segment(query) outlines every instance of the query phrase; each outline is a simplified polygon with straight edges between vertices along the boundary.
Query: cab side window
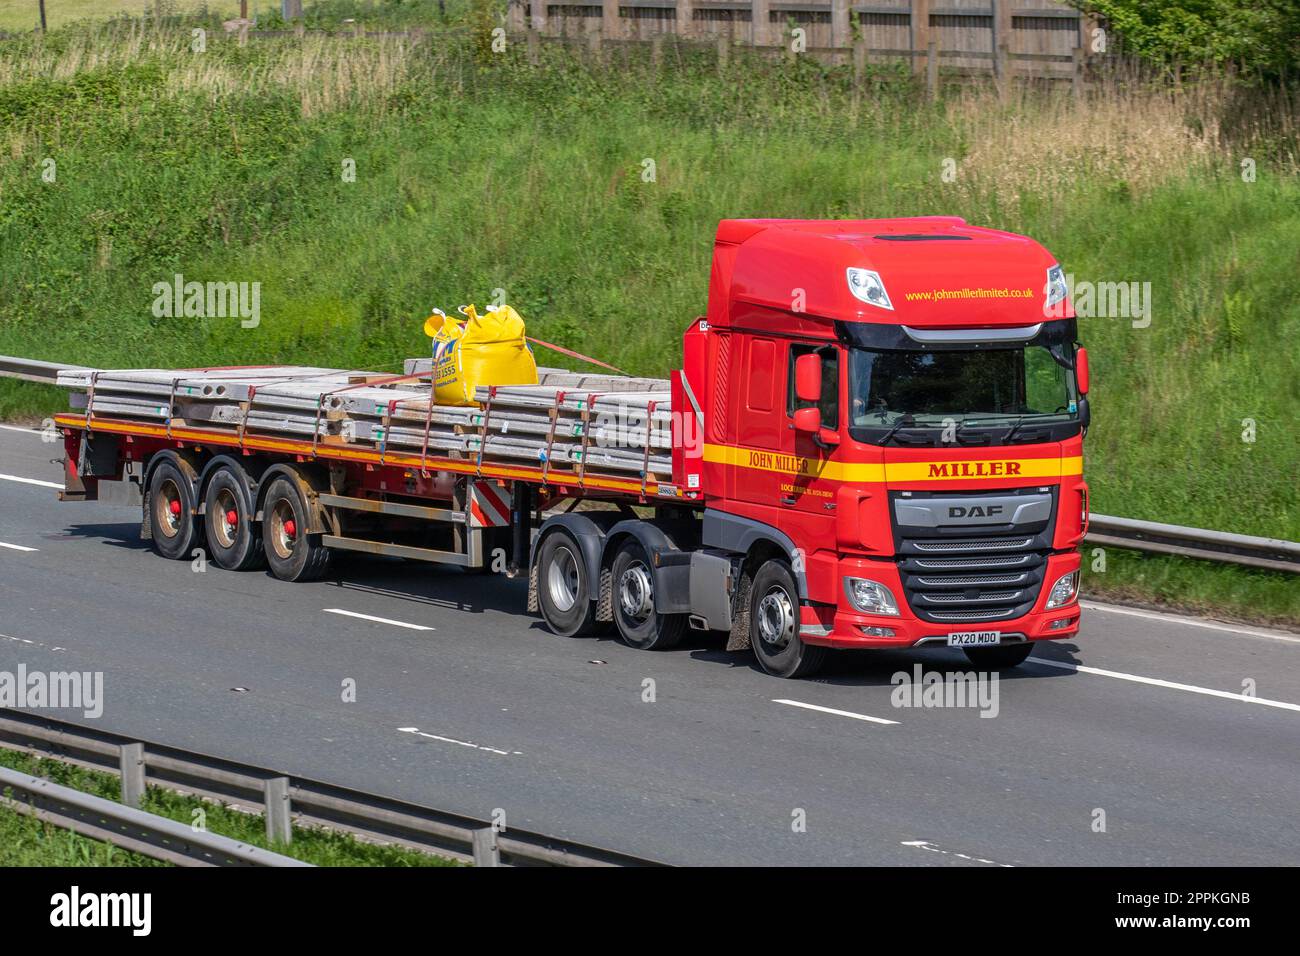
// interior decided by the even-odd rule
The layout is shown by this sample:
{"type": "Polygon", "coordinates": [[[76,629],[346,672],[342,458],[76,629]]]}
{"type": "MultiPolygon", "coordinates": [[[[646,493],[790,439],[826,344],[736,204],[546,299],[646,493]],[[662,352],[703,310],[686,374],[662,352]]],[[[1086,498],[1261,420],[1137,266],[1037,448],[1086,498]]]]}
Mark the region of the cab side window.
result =
{"type": "Polygon", "coordinates": [[[792,344],[789,351],[787,378],[787,415],[792,416],[797,409],[817,404],[820,409],[823,428],[838,429],[839,393],[839,372],[838,351],[833,345],[819,346],[792,344]],[[795,364],[799,357],[811,353],[819,353],[822,363],[822,379],[821,400],[817,403],[799,400],[795,394],[795,364]]]}

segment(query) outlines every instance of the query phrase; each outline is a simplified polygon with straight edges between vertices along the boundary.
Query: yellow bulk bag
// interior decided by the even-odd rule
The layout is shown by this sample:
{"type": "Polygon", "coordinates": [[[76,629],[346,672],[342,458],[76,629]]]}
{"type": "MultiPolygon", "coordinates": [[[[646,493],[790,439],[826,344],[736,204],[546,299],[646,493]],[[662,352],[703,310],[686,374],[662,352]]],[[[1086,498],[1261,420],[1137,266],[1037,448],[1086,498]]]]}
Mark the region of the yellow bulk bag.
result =
{"type": "Polygon", "coordinates": [[[461,322],[437,312],[426,320],[423,330],[432,338],[435,400],[438,405],[473,405],[477,386],[537,384],[537,372],[534,357],[526,342],[524,322],[514,309],[506,304],[479,317],[473,304],[461,309],[467,321],[461,322]]]}

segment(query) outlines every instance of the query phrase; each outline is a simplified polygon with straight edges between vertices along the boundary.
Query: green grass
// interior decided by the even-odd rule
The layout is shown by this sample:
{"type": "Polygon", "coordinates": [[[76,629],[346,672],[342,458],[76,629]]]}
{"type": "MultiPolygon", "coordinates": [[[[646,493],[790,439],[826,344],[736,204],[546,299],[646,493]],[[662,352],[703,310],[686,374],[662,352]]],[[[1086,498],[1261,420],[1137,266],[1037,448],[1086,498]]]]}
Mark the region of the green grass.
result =
{"type": "MultiPolygon", "coordinates": [[[[1300,186],[1294,97],[1212,85],[1169,96],[1106,89],[1085,103],[1024,91],[1007,104],[986,93],[953,90],[932,105],[908,82],[884,70],[857,91],[844,70],[748,63],[741,56],[721,79],[710,55],[675,57],[657,72],[636,52],[614,69],[592,67],[548,47],[542,66],[529,67],[518,50],[484,56],[468,38],[440,37],[412,47],[395,41],[309,40],[305,59],[296,40],[263,40],[241,48],[216,36],[202,56],[189,52],[187,31],[154,34],[119,25],[93,33],[78,27],[0,46],[0,148],[0,352],[103,366],[300,362],[391,370],[429,347],[419,324],[432,305],[447,310],[503,287],[536,336],[593,354],[638,374],[663,374],[680,360],[680,331],[705,308],[712,233],[721,217],[841,217],[950,214],[1037,237],[1080,279],[1151,282],[1154,316],[1145,330],[1113,318],[1080,322],[1092,358],[1094,423],[1085,448],[1096,512],[1300,540],[1300,438],[1296,425],[1300,302],[1292,288],[1300,259],[1300,186]],[[235,320],[154,319],[151,286],[181,271],[187,278],[261,281],[262,325],[243,331],[235,320]],[[1257,182],[1241,181],[1241,157],[1256,160],[1257,182]],[[57,161],[57,183],[41,181],[42,160],[57,161]],[[356,160],[357,182],[341,181],[342,160],[356,160]],[[955,183],[940,178],[947,157],[959,162],[955,183]],[[655,161],[655,182],[642,181],[642,160],[655,161]],[[1255,422],[1255,441],[1242,441],[1246,418],[1255,422]]],[[[0,384],[0,415],[44,415],[60,402],[50,391],[0,384]]],[[[1285,614],[1300,621],[1300,597],[1281,599],[1285,614]]],[[[1235,581],[1210,575],[1215,584],[1230,601],[1235,581]]],[[[335,18],[359,5],[320,5],[335,18]]]]}
{"type": "MultiPolygon", "coordinates": [[[[292,842],[287,846],[266,841],[264,818],[150,785],[141,804],[142,810],[192,825],[201,810],[207,830],[320,866],[369,866],[408,867],[457,866],[453,861],[403,848],[364,843],[343,832],[294,826],[292,842]]],[[[0,808],[0,866],[31,865],[160,865],[155,861],[30,820],[6,808],[0,808]]],[[[0,765],[114,801],[120,799],[120,782],[116,775],[6,749],[0,748],[0,765]]]]}

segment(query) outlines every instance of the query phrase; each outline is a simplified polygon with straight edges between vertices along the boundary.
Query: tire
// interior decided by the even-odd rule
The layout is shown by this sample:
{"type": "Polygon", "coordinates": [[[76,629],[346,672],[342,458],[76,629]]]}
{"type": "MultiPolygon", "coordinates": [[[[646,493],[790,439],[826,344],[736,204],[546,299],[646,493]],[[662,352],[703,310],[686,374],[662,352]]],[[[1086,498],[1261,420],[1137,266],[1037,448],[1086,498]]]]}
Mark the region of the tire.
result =
{"type": "Polygon", "coordinates": [[[234,571],[250,570],[265,565],[263,540],[254,520],[255,509],[243,470],[227,466],[218,469],[209,480],[205,495],[204,530],[212,560],[221,568],[234,571]]]}
{"type": "Polygon", "coordinates": [[[769,560],[762,565],[754,578],[750,594],[749,623],[751,645],[760,665],[767,673],[780,677],[794,679],[811,676],[823,666],[828,652],[825,647],[806,644],[799,636],[800,616],[797,586],[790,568],[783,560],[769,560]]]}
{"type": "Polygon", "coordinates": [[[294,481],[281,476],[272,482],[263,501],[263,519],[261,523],[261,534],[266,561],[273,575],[281,580],[299,582],[315,580],[324,575],[330,563],[331,552],[319,543],[319,536],[307,533],[310,521],[306,505],[294,481]]]}
{"type": "Polygon", "coordinates": [[[580,547],[572,536],[564,531],[555,531],[547,536],[539,547],[537,559],[538,570],[537,581],[538,605],[544,621],[552,632],[562,637],[575,637],[591,633],[595,628],[596,605],[590,580],[580,547]]]}
{"type": "Polygon", "coordinates": [[[1032,654],[1033,642],[1025,642],[998,646],[965,648],[963,650],[970,663],[981,670],[1001,670],[1015,667],[1023,663],[1032,654]]]}
{"type": "Polygon", "coordinates": [[[202,546],[202,535],[197,516],[196,495],[193,477],[186,468],[167,457],[152,470],[147,501],[153,549],[162,557],[175,560],[189,560],[194,549],[202,546]]]}
{"type": "Polygon", "coordinates": [[[678,645],[687,628],[687,616],[683,614],[660,614],[654,610],[653,574],[649,557],[641,543],[632,538],[621,545],[612,562],[610,578],[612,615],[619,634],[624,643],[631,647],[642,650],[666,650],[678,645]]]}

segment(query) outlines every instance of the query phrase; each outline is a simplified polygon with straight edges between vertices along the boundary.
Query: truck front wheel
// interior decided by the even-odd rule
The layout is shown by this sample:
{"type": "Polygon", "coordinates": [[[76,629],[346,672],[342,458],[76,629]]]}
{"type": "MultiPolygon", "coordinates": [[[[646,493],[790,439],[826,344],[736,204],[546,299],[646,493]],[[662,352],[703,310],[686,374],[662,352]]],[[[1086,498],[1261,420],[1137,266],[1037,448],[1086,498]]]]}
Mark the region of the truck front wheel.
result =
{"type": "Polygon", "coordinates": [[[572,536],[563,531],[555,531],[544,539],[537,552],[537,598],[542,617],[550,630],[560,636],[573,637],[590,633],[595,627],[596,604],[593,600],[593,584],[590,580],[580,547],[572,536]]]}
{"type": "Polygon", "coordinates": [[[309,534],[309,517],[306,504],[293,481],[282,477],[274,480],[268,489],[263,504],[262,536],[266,560],[274,576],[282,580],[294,582],[317,580],[327,571],[331,552],[318,542],[319,535],[309,534]]]}
{"type": "Polygon", "coordinates": [[[631,647],[644,650],[666,650],[678,644],[687,627],[687,619],[685,614],[660,614],[654,608],[653,573],[644,547],[635,540],[629,540],[622,545],[614,557],[611,570],[612,610],[618,631],[623,641],[631,647]]]}
{"type": "Polygon", "coordinates": [[[749,623],[752,647],[761,666],[767,673],[784,678],[799,678],[813,675],[823,666],[827,650],[823,647],[804,643],[800,637],[800,608],[796,583],[788,564],[779,560],[767,560],[754,577],[750,595],[749,623]]]}

